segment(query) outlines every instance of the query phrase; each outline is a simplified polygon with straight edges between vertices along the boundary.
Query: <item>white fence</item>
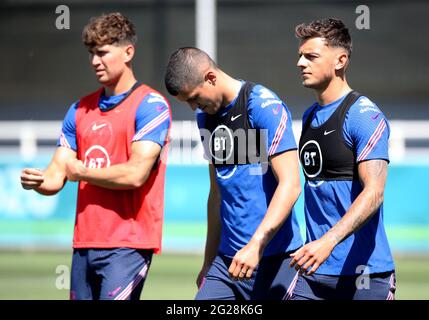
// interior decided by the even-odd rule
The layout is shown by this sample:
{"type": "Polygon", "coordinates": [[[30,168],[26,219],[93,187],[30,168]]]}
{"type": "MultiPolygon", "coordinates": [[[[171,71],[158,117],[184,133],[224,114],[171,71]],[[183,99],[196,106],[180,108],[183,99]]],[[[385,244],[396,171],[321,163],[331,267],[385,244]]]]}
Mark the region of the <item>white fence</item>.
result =
{"type": "MultiPolygon", "coordinates": [[[[39,154],[46,152],[51,152],[54,147],[61,130],[61,121],[0,121],[0,154],[19,154],[23,160],[32,160],[39,154]],[[39,144],[43,140],[42,146],[39,144]]],[[[392,161],[399,162],[412,160],[429,160],[429,121],[416,121],[394,120],[390,122],[391,131],[390,142],[390,157],[392,161]],[[412,141],[417,142],[421,142],[419,147],[408,147],[406,143],[412,141]]],[[[171,141],[169,159],[169,163],[193,164],[206,163],[202,156],[202,147],[198,130],[195,121],[173,121],[171,132],[171,141]]],[[[301,121],[293,121],[293,130],[297,141],[301,132],[301,121]]]]}

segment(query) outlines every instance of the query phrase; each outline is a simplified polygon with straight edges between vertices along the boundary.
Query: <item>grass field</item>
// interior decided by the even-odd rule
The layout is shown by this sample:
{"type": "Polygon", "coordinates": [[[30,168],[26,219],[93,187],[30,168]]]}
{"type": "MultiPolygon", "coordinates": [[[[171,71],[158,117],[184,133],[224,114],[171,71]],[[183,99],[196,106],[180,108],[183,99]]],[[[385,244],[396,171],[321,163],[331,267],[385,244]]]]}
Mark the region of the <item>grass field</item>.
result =
{"type": "MultiPolygon", "coordinates": [[[[36,252],[30,251],[18,252],[2,251],[0,255],[0,299],[36,299],[68,299],[68,289],[56,289],[56,284],[68,286],[68,271],[72,255],[68,252],[36,252]]],[[[141,299],[159,299],[163,300],[174,299],[182,300],[193,299],[196,292],[195,279],[203,258],[199,255],[164,254],[160,256],[154,256],[150,272],[141,299]]],[[[397,299],[429,299],[429,254],[420,256],[396,256],[397,276],[397,299]]]]}

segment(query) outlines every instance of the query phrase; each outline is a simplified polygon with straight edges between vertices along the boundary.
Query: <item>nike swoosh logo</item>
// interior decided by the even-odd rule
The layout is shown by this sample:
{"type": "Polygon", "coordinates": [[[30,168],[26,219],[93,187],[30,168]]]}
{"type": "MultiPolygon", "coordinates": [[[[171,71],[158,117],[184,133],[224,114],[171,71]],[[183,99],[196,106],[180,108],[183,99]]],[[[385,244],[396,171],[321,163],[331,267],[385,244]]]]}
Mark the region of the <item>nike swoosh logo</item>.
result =
{"type": "Polygon", "coordinates": [[[328,135],[333,132],[337,130],[335,128],[334,130],[326,131],[325,129],[324,134],[324,135],[328,135]]]}
{"type": "Polygon", "coordinates": [[[234,121],[242,115],[243,114],[238,114],[240,115],[234,116],[231,117],[231,121],[234,121]]]}
{"type": "Polygon", "coordinates": [[[371,119],[375,120],[379,117],[380,113],[376,114],[378,115],[372,116],[371,115],[371,119]]]}
{"type": "Polygon", "coordinates": [[[279,113],[281,105],[279,105],[281,104],[277,105],[277,107],[272,109],[272,110],[275,116],[276,115],[279,113]]]}
{"type": "Polygon", "coordinates": [[[99,125],[94,124],[92,127],[92,130],[95,131],[107,125],[108,124],[104,123],[99,125]]]}
{"type": "Polygon", "coordinates": [[[160,105],[156,107],[156,110],[159,112],[163,111],[165,107],[160,105]]]}

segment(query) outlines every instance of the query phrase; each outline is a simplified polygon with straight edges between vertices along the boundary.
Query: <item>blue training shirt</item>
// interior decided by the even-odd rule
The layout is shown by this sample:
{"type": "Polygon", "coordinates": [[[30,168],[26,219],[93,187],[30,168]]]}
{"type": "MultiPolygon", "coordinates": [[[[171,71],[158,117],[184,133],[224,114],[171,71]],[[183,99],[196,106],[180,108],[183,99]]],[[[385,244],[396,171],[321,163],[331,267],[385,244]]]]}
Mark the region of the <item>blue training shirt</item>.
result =
{"type": "MultiPolygon", "coordinates": [[[[216,168],[216,178],[221,194],[221,206],[220,211],[222,228],[219,252],[227,256],[233,257],[237,251],[244,247],[250,240],[265,215],[270,202],[278,184],[270,166],[265,171],[261,164],[246,164],[242,165],[229,165],[216,168]]],[[[280,100],[276,94],[261,85],[256,85],[250,93],[248,101],[248,115],[250,126],[255,129],[266,129],[268,138],[267,145],[267,151],[270,156],[290,150],[298,149],[292,131],[292,122],[291,115],[285,103],[280,100]]],[[[294,250],[303,245],[294,209],[293,208],[291,214],[264,250],[264,256],[276,254],[294,250]]],[[[199,111],[197,115],[197,121],[200,129],[205,129],[206,113],[199,111]]],[[[224,116],[234,105],[236,98],[229,105],[219,111],[224,116]]],[[[206,140],[203,144],[206,158],[210,158],[210,154],[206,140]]]]}
{"type": "MultiPolygon", "coordinates": [[[[360,274],[365,267],[365,273],[374,273],[385,272],[394,270],[394,265],[383,223],[383,204],[371,219],[360,229],[335,247],[332,253],[328,258],[318,269],[315,273],[330,275],[353,275],[360,274]]],[[[305,181],[305,189],[306,243],[319,239],[342,218],[362,190],[361,182],[357,181],[305,181]]],[[[373,159],[383,159],[389,162],[388,151],[389,125],[384,115],[375,103],[363,96],[358,99],[350,108],[346,115],[343,127],[343,134],[346,144],[355,151],[357,163],[373,159]]],[[[326,106],[321,106],[316,103],[303,114],[303,125],[313,108],[317,108],[310,125],[317,127],[327,121],[344,99],[346,95],[326,106]]]]}
{"type": "MultiPolygon", "coordinates": [[[[145,96],[136,111],[135,130],[136,133],[133,138],[133,141],[139,141],[148,140],[156,143],[163,147],[165,143],[165,140],[170,123],[168,107],[166,100],[159,94],[152,92],[145,96]]],[[[76,101],[69,109],[63,121],[62,132],[57,142],[57,146],[65,146],[77,152],[76,127],[76,111],[80,101],[76,101]]],[[[130,91],[114,96],[107,97],[102,94],[99,101],[99,108],[102,110],[108,110],[123,100],[129,92],[130,91]]]]}

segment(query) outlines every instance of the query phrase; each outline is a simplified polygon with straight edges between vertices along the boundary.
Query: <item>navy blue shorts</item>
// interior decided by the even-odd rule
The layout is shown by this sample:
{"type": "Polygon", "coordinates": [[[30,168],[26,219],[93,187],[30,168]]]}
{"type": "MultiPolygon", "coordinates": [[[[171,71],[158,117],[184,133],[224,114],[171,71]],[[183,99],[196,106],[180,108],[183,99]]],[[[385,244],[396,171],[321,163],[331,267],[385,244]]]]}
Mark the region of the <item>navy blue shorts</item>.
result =
{"type": "Polygon", "coordinates": [[[292,296],[288,299],[295,300],[395,300],[396,283],[395,272],[390,270],[389,272],[346,276],[339,276],[315,274],[310,276],[304,275],[297,275],[292,284],[292,296]]]}
{"type": "Polygon", "coordinates": [[[144,250],[128,248],[114,248],[112,249],[74,249],[73,254],[71,274],[71,280],[70,299],[75,300],[139,300],[143,287],[150,265],[153,253],[152,250],[144,250]]]}
{"type": "Polygon", "coordinates": [[[281,254],[263,257],[254,272],[251,278],[247,280],[235,280],[230,277],[228,271],[232,258],[219,254],[215,258],[207,274],[204,278],[201,286],[195,298],[197,300],[282,300],[286,298],[289,288],[296,273],[295,269],[289,267],[290,260],[289,253],[283,253],[281,254]]]}

